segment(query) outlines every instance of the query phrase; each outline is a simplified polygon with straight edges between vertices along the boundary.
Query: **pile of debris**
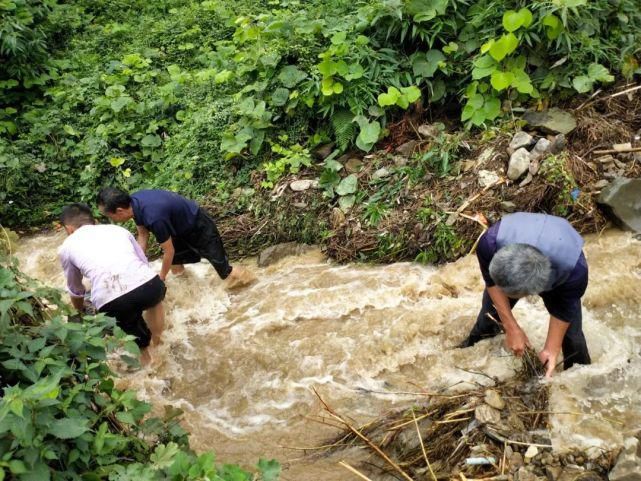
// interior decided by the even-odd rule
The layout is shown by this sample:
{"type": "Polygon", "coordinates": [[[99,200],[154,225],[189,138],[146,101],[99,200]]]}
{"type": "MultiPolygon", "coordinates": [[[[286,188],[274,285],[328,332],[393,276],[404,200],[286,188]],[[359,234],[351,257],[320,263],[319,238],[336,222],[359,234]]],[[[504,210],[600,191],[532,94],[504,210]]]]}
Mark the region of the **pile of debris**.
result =
{"type": "Polygon", "coordinates": [[[546,426],[548,418],[548,387],[540,381],[541,366],[535,353],[531,350],[524,358],[524,368],[511,380],[496,383],[492,388],[480,387],[468,391],[449,394],[432,394],[427,403],[390,413],[382,418],[357,428],[320,399],[330,417],[345,426],[344,432],[327,444],[329,453],[334,453],[352,446],[366,446],[372,453],[373,457],[355,467],[342,460],[342,465],[363,479],[379,479],[387,473],[391,479],[467,480],[483,478],[498,481],[605,481],[618,453],[606,452],[557,454],[553,451],[546,426]]]}

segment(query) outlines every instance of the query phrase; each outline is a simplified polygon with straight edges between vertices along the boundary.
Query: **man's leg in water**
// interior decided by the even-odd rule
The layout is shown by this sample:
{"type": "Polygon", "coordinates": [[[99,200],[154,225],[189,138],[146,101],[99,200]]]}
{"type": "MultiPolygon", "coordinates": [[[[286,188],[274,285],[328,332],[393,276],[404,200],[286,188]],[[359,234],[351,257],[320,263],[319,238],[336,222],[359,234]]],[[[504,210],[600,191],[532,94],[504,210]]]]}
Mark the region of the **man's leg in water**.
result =
{"type": "MultiPolygon", "coordinates": [[[[502,331],[502,326],[495,321],[500,322],[499,317],[486,288],[483,293],[482,306],[477,318],[476,322],[466,340],[459,347],[468,347],[472,346],[481,340],[495,336],[502,331]],[[494,318],[493,320],[490,316],[494,318]]],[[[510,299],[510,304],[512,308],[517,303],[517,299],[510,299]]]]}

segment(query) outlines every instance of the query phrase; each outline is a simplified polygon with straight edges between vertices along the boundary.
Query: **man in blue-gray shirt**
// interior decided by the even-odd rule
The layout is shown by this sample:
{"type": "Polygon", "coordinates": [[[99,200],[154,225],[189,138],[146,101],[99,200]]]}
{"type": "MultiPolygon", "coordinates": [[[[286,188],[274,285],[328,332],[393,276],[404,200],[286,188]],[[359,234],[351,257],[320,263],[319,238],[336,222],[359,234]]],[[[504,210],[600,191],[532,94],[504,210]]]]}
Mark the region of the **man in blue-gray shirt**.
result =
{"type": "Polygon", "coordinates": [[[475,324],[462,347],[468,347],[483,339],[497,335],[504,328],[507,347],[517,355],[522,355],[526,347],[530,347],[529,339],[514,317],[512,310],[518,299],[528,295],[540,295],[550,315],[550,320],[546,344],[538,356],[546,367],[546,376],[551,377],[557,362],[557,358],[562,349],[565,369],[575,364],[590,364],[590,358],[582,328],[581,298],[586,290],[588,282],[588,266],[582,250],[584,240],[565,219],[545,214],[517,213],[506,216],[493,226],[481,237],[477,250],[477,256],[486,286],[483,296],[483,304],[475,324]]]}
{"type": "Polygon", "coordinates": [[[170,270],[175,275],[181,275],[184,271],[184,264],[195,263],[205,258],[212,264],[221,279],[230,279],[230,285],[242,283],[244,269],[230,266],[220,235],[212,218],[195,202],[170,191],[160,190],[141,190],[130,195],[118,188],[106,187],[99,192],[97,202],[101,212],[115,222],[125,222],[133,218],[136,224],[138,233],[137,239],[142,249],[146,252],[150,232],[154,234],[163,251],[162,264],[159,277],[164,281],[170,270]]]}

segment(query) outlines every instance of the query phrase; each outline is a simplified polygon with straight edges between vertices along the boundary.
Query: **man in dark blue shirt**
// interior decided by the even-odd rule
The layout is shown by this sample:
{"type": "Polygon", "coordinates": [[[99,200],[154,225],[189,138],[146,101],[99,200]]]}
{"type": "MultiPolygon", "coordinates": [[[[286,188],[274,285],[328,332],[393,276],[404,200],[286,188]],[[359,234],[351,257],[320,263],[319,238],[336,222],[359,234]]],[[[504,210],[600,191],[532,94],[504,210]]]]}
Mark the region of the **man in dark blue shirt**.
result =
{"type": "Polygon", "coordinates": [[[102,189],[98,195],[98,205],[101,212],[115,222],[125,222],[133,218],[138,230],[138,242],[143,250],[146,251],[150,232],[154,234],[163,251],[162,267],[159,276],[164,281],[170,270],[174,275],[181,275],[184,271],[184,264],[199,262],[204,257],[213,265],[221,279],[230,278],[231,283],[242,283],[243,269],[238,267],[233,268],[229,263],[220,235],[212,218],[195,202],[170,191],[160,190],[141,190],[130,195],[119,189],[108,187],[102,189]]]}
{"type": "Polygon", "coordinates": [[[565,219],[543,214],[517,213],[506,216],[493,226],[481,237],[477,250],[477,256],[486,286],[483,296],[483,304],[475,324],[462,347],[469,347],[484,338],[495,336],[503,328],[506,334],[506,345],[517,355],[522,355],[526,347],[530,347],[529,339],[513,317],[512,309],[520,297],[536,294],[540,295],[550,315],[550,320],[546,344],[539,357],[546,366],[546,376],[550,377],[554,371],[559,353],[563,351],[565,369],[575,364],[587,364],[591,362],[582,328],[581,298],[586,290],[588,282],[588,266],[582,251],[583,239],[565,219]]]}

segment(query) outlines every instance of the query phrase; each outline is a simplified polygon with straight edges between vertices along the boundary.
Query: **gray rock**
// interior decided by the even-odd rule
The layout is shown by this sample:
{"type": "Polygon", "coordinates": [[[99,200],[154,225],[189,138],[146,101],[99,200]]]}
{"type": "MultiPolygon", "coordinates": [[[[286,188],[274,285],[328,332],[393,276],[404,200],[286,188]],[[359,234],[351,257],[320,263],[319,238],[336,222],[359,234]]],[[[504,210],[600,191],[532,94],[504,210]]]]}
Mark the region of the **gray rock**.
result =
{"type": "Polygon", "coordinates": [[[475,410],[475,417],[480,424],[496,424],[500,423],[500,412],[486,404],[482,404],[477,406],[475,410]]]}
{"type": "Polygon", "coordinates": [[[524,463],[522,455],[518,452],[514,452],[511,456],[509,456],[508,460],[509,467],[511,472],[515,472],[524,465],[524,463]]]}
{"type": "Polygon", "coordinates": [[[555,134],[564,134],[566,135],[576,128],[576,120],[572,114],[557,108],[553,108],[548,110],[540,112],[534,111],[526,111],[522,118],[527,124],[544,132],[555,134]]]}
{"type": "Polygon", "coordinates": [[[565,149],[567,145],[567,141],[565,135],[563,134],[559,134],[554,137],[554,138],[551,145],[550,150],[552,154],[557,154],[561,153],[565,149]]]}
{"type": "Polygon", "coordinates": [[[297,180],[290,183],[289,186],[292,191],[299,192],[305,191],[311,188],[314,184],[313,180],[305,179],[307,180],[297,180]]]}
{"type": "Polygon", "coordinates": [[[434,138],[439,136],[440,130],[437,125],[427,124],[423,124],[418,127],[417,131],[422,137],[429,138],[434,138]]]}
{"type": "Polygon", "coordinates": [[[523,147],[527,147],[531,146],[534,142],[534,138],[529,134],[523,131],[519,131],[514,135],[509,144],[510,152],[513,152],[523,147]]]}
{"type": "Polygon", "coordinates": [[[532,459],[538,455],[539,451],[537,447],[533,445],[530,445],[524,454],[524,458],[526,463],[530,462],[532,459]]]}
{"type": "Polygon", "coordinates": [[[530,163],[530,155],[528,151],[524,148],[520,148],[513,153],[510,158],[508,167],[507,176],[510,180],[516,180],[528,171],[530,163]]]}
{"type": "Polygon", "coordinates": [[[530,175],[531,174],[533,176],[537,174],[540,168],[540,165],[539,160],[532,160],[530,164],[528,170],[530,175]]]}
{"type": "Polygon", "coordinates": [[[410,141],[404,143],[398,147],[396,148],[396,152],[406,157],[410,157],[414,152],[415,151],[418,144],[418,142],[414,140],[410,140],[410,141]]]}
{"type": "Polygon", "coordinates": [[[372,175],[372,179],[375,180],[379,180],[387,177],[391,174],[390,172],[387,168],[383,167],[375,171],[372,175]]]}
{"type": "Polygon", "coordinates": [[[521,467],[518,471],[515,480],[522,481],[537,481],[536,479],[536,475],[524,467],[521,467]]]}
{"type": "Polygon", "coordinates": [[[596,159],[599,163],[603,164],[607,164],[614,163],[615,158],[611,155],[604,155],[606,156],[602,156],[596,159]]]}
{"type": "Polygon", "coordinates": [[[505,402],[501,397],[498,392],[492,389],[485,390],[484,402],[490,406],[498,410],[501,410],[505,408],[505,402]]]}
{"type": "Polygon", "coordinates": [[[315,149],[313,153],[316,158],[320,160],[323,160],[329,156],[332,152],[334,148],[335,144],[333,143],[330,143],[322,145],[315,149]]]}
{"type": "Polygon", "coordinates": [[[515,203],[510,201],[502,201],[500,204],[501,209],[505,212],[507,213],[511,213],[515,212],[517,207],[515,203]]]}
{"type": "Polygon", "coordinates": [[[547,156],[551,151],[551,147],[552,143],[546,138],[540,138],[536,144],[530,154],[532,160],[536,160],[537,161],[547,156]]]}
{"type": "Polygon", "coordinates": [[[634,437],[625,439],[624,444],[624,448],[618,458],[614,467],[609,474],[609,481],[641,481],[641,458],[639,454],[640,444],[639,440],[634,437]]]}
{"type": "Polygon", "coordinates": [[[641,179],[631,179],[623,177],[617,177],[605,188],[602,191],[598,199],[598,203],[602,205],[607,212],[614,218],[615,222],[623,228],[637,233],[641,233],[641,179]]]}
{"type": "Polygon", "coordinates": [[[258,257],[257,263],[259,267],[265,267],[273,264],[286,257],[300,255],[310,250],[312,248],[307,245],[294,242],[289,242],[275,245],[263,250],[258,257]]]}
{"type": "Polygon", "coordinates": [[[363,167],[363,161],[357,158],[353,157],[348,159],[344,165],[347,172],[350,173],[356,173],[360,171],[363,167]]]}
{"type": "Polygon", "coordinates": [[[547,479],[548,477],[548,481],[557,481],[559,478],[561,474],[563,468],[559,466],[548,466],[545,468],[547,479]]]}
{"type": "Polygon", "coordinates": [[[394,164],[398,167],[402,167],[408,164],[408,158],[404,156],[400,155],[394,155],[393,159],[394,164]]]}
{"type": "Polygon", "coordinates": [[[531,183],[533,179],[533,176],[529,171],[526,177],[519,185],[519,187],[523,187],[531,183]]]}
{"type": "Polygon", "coordinates": [[[487,187],[499,181],[500,177],[496,172],[492,171],[484,170],[480,170],[478,173],[478,182],[481,187],[487,187]]]}
{"type": "Polygon", "coordinates": [[[605,179],[602,179],[596,182],[592,185],[593,189],[597,189],[595,190],[601,189],[609,185],[609,181],[605,179]]]}

